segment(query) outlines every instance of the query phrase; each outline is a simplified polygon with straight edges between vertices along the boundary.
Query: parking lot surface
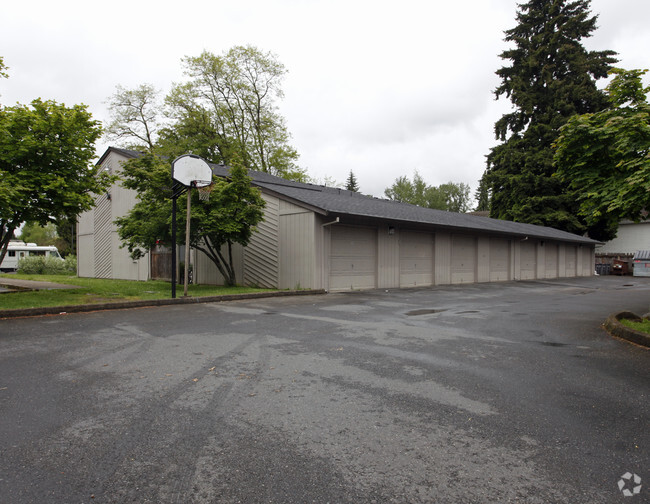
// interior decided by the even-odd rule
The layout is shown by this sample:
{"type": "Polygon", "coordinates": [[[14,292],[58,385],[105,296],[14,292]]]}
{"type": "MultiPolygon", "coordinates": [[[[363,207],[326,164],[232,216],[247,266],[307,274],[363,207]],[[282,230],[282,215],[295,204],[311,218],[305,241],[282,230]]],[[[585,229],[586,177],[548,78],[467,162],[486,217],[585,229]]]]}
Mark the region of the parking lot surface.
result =
{"type": "Polygon", "coordinates": [[[650,493],[650,350],[610,337],[600,326],[609,313],[626,309],[642,314],[650,310],[650,278],[597,277],[578,279],[344,293],[0,320],[0,501],[8,503],[386,503],[576,503],[649,502],[650,493]]]}

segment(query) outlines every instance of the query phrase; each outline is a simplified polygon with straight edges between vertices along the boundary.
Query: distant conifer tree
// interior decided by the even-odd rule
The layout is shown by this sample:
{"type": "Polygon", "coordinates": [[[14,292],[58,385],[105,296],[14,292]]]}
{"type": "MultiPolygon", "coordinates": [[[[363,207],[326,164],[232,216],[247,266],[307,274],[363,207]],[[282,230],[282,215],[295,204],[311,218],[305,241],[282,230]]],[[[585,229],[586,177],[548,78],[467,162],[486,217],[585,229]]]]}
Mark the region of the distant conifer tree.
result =
{"type": "Polygon", "coordinates": [[[349,174],[348,178],[346,182],[346,189],[350,191],[357,192],[359,192],[359,187],[355,176],[352,170],[351,170],[349,174]]]}

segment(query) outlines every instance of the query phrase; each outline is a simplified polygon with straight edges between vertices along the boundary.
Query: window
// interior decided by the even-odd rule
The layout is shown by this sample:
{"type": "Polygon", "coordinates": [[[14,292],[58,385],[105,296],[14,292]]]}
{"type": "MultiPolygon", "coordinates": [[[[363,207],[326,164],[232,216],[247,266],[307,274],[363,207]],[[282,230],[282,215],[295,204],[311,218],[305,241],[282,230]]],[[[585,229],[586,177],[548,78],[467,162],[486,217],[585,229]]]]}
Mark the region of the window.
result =
{"type": "Polygon", "coordinates": [[[12,251],[8,251],[8,257],[15,257],[16,255],[16,251],[10,250],[12,251]]]}

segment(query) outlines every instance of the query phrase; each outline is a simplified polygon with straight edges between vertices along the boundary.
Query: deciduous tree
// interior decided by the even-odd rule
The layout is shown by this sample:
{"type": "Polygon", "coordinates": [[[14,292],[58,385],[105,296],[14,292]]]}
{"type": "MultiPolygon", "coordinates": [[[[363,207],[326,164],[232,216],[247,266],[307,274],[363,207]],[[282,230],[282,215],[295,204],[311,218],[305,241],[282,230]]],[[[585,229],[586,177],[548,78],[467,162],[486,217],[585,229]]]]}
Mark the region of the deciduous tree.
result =
{"type": "Polygon", "coordinates": [[[188,133],[197,134],[206,141],[213,153],[209,159],[230,165],[234,156],[239,156],[246,168],[266,172],[286,178],[299,178],[305,174],[295,165],[298,155],[295,149],[289,145],[289,136],[284,119],[278,112],[277,101],[283,97],[281,83],[287,70],[272,53],[262,51],[252,46],[236,46],[219,56],[206,51],[197,57],[184,57],[183,63],[189,82],[175,86],[166,100],[175,122],[170,135],[186,132],[182,137],[189,138],[188,133]]]}
{"type": "Polygon", "coordinates": [[[8,72],[7,74],[8,67],[5,65],[4,60],[4,59],[1,55],[0,57],[0,78],[8,78],[8,72]]]}
{"type": "Polygon", "coordinates": [[[607,88],[607,94],[610,99],[609,107],[599,112],[574,116],[563,127],[556,143],[555,161],[557,168],[556,176],[568,185],[578,196],[580,212],[590,226],[606,219],[616,228],[620,219],[629,219],[635,221],[646,219],[650,208],[650,105],[647,98],[650,88],[643,85],[642,77],[648,70],[633,70],[613,69],[614,78],[607,88]]]}
{"type": "MultiPolygon", "coordinates": [[[[258,223],[262,220],[265,203],[258,189],[251,186],[251,180],[242,164],[234,157],[229,179],[215,178],[209,201],[200,201],[196,190],[191,190],[190,246],[203,252],[215,265],[228,285],[234,285],[237,281],[233,260],[232,248],[234,244],[247,245],[258,223]]],[[[141,257],[158,243],[171,244],[171,224],[170,163],[150,153],[123,164],[123,185],[138,192],[138,201],[127,215],[116,220],[119,236],[133,258],[141,257]]],[[[178,215],[177,226],[180,237],[185,233],[185,215],[178,215]]],[[[177,199],[179,208],[185,208],[187,193],[177,199]]]]}
{"type": "Polygon", "coordinates": [[[162,103],[160,99],[160,93],[151,84],[143,84],[131,90],[118,85],[114,94],[110,97],[108,102],[111,119],[106,131],[106,135],[110,140],[120,142],[124,141],[128,147],[153,151],[158,138],[158,134],[163,125],[163,116],[162,103]]]}
{"type": "Polygon", "coordinates": [[[422,177],[415,171],[412,182],[407,176],[402,176],[395,180],[392,186],[385,190],[386,197],[392,200],[408,203],[424,207],[461,213],[467,212],[470,208],[470,203],[469,199],[470,187],[464,183],[455,183],[451,182],[437,186],[428,186],[422,177]]]}
{"type": "Polygon", "coordinates": [[[95,155],[94,144],[101,134],[100,122],[93,120],[85,105],[76,105],[70,108],[52,101],[42,101],[38,99],[27,105],[0,108],[0,207],[0,263],[4,257],[9,241],[21,223],[28,221],[44,224],[66,218],[75,217],[81,212],[92,208],[94,201],[92,194],[104,192],[112,180],[111,175],[97,172],[91,161],[95,155]]]}
{"type": "Polygon", "coordinates": [[[19,238],[26,243],[35,243],[38,245],[55,245],[56,237],[57,239],[56,225],[50,222],[44,225],[32,222],[28,222],[23,225],[22,230],[19,238]]]}

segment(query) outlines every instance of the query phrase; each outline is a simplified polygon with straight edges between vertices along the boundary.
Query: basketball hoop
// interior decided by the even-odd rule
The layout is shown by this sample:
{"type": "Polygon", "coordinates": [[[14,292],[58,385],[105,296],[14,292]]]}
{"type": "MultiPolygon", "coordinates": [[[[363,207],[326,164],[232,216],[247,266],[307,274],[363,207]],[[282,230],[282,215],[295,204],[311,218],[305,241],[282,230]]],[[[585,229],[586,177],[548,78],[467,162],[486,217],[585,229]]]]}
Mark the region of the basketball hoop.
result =
{"type": "Polygon", "coordinates": [[[208,185],[201,186],[197,186],[197,189],[200,201],[209,201],[210,194],[213,188],[213,183],[209,183],[208,185]]]}
{"type": "MultiPolygon", "coordinates": [[[[192,154],[185,154],[177,158],[172,162],[171,169],[171,175],[173,180],[186,188],[188,193],[187,202],[186,225],[185,256],[184,285],[184,297],[188,293],[190,254],[190,231],[191,201],[190,192],[193,187],[199,189],[199,195],[201,200],[208,200],[211,189],[201,191],[204,187],[211,186],[213,174],[212,169],[208,163],[200,157],[192,154]]],[[[175,298],[176,266],[176,205],[177,199],[184,190],[173,192],[172,200],[172,298],[175,298]]]]}

